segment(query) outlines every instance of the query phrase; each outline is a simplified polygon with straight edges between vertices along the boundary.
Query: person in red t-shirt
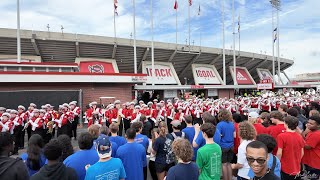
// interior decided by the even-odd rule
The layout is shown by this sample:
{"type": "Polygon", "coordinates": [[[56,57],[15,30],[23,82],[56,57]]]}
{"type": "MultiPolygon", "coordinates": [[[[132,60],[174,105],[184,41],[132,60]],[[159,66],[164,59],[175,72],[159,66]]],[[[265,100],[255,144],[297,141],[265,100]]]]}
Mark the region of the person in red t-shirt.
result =
{"type": "Polygon", "coordinates": [[[281,175],[282,179],[286,180],[293,179],[301,179],[300,174],[301,166],[301,160],[303,156],[304,152],[304,148],[305,144],[301,134],[297,133],[296,131],[298,124],[298,119],[292,116],[288,116],[284,119],[285,123],[286,132],[279,134],[277,138],[277,142],[278,146],[277,155],[281,162],[281,175]]]}
{"type": "Polygon", "coordinates": [[[254,127],[256,131],[257,135],[262,134],[267,134],[267,130],[262,124],[257,121],[259,117],[259,114],[257,112],[253,111],[254,112],[250,112],[248,116],[248,120],[254,127]]]}
{"type": "MultiPolygon", "coordinates": [[[[269,126],[267,129],[268,134],[272,136],[275,139],[277,139],[277,136],[282,133],[286,132],[286,129],[284,125],[283,116],[279,111],[273,111],[270,113],[270,117],[272,124],[276,124],[272,126],[269,126]]],[[[273,155],[276,155],[278,147],[276,145],[276,147],[273,151],[273,155]]]]}
{"type": "Polygon", "coordinates": [[[306,125],[307,129],[303,134],[307,133],[305,140],[304,153],[304,155],[302,161],[305,166],[306,170],[308,173],[310,179],[316,179],[318,180],[320,177],[320,126],[320,117],[318,116],[311,116],[308,121],[306,125]]]}

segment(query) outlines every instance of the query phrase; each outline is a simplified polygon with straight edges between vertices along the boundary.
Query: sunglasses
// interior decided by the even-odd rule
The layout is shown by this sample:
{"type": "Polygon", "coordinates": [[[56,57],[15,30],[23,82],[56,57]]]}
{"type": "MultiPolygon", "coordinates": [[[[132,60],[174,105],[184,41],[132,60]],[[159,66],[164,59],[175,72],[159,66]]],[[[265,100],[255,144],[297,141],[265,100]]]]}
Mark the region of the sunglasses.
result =
{"type": "Polygon", "coordinates": [[[255,161],[260,165],[264,164],[266,161],[266,159],[257,159],[250,157],[246,157],[247,160],[249,164],[255,163],[253,162],[255,161]]]}

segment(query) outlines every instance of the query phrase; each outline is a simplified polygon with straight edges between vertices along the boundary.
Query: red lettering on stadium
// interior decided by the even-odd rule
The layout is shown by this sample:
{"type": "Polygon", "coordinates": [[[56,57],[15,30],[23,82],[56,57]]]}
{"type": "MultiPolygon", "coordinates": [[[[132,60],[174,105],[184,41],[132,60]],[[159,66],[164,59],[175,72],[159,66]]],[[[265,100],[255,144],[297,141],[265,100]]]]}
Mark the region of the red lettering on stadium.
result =
{"type": "Polygon", "coordinates": [[[196,70],[196,73],[198,77],[215,77],[215,76],[211,70],[196,70]]]}
{"type": "MultiPolygon", "coordinates": [[[[169,69],[155,69],[155,73],[156,77],[172,77],[171,69],[167,68],[169,69]]],[[[147,68],[147,72],[148,76],[152,76],[152,70],[151,68],[147,68]]]]}

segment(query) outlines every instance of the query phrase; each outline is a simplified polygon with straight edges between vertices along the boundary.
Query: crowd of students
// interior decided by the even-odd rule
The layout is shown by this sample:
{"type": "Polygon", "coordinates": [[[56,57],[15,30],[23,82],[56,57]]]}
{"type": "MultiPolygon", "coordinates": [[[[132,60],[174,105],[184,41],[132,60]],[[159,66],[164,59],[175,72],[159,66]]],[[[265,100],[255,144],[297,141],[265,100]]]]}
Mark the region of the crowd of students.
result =
{"type": "MultiPolygon", "coordinates": [[[[80,150],[75,152],[72,146],[71,139],[68,135],[63,134],[45,144],[43,137],[38,134],[34,134],[30,137],[26,153],[20,155],[20,158],[16,159],[9,157],[13,147],[13,136],[8,132],[0,132],[0,179],[67,179],[111,179],[143,180],[149,177],[154,180],[173,179],[177,180],[196,179],[204,180],[219,179],[231,180],[235,177],[239,179],[257,179],[261,180],[272,179],[282,179],[286,180],[306,178],[311,179],[319,179],[320,171],[320,119],[318,106],[309,107],[307,118],[303,114],[303,110],[298,106],[289,107],[285,104],[281,104],[276,111],[258,113],[257,109],[249,110],[247,116],[237,112],[232,113],[229,108],[221,108],[216,115],[209,111],[202,112],[200,117],[185,113],[182,118],[180,114],[169,123],[166,118],[156,118],[153,125],[151,117],[139,113],[139,119],[130,122],[129,128],[125,128],[125,137],[119,136],[119,132],[124,123],[120,123],[124,118],[120,111],[116,120],[107,121],[106,125],[99,123],[91,123],[87,132],[81,133],[77,139],[80,150]]],[[[182,108],[177,108],[177,114],[182,108]]],[[[318,104],[313,101],[309,104],[318,104]]],[[[157,115],[161,115],[159,109],[157,115]]]]}

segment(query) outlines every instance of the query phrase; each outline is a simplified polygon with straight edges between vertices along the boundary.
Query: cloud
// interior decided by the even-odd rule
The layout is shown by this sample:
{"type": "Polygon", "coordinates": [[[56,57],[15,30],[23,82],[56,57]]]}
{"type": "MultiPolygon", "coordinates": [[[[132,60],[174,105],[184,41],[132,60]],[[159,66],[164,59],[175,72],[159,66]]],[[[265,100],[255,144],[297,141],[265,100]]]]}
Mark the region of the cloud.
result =
{"type": "MultiPolygon", "coordinates": [[[[65,32],[83,34],[110,36],[114,37],[113,22],[113,1],[95,0],[21,0],[21,28],[47,31],[46,26],[50,23],[50,31],[60,32],[63,24],[65,32]]],[[[280,14],[280,53],[283,57],[296,60],[294,66],[288,69],[287,72],[292,78],[296,73],[307,72],[315,72],[319,71],[314,64],[318,62],[320,51],[318,47],[320,27],[320,12],[316,7],[320,7],[320,1],[310,0],[282,0],[282,6],[280,14]]],[[[272,47],[271,6],[268,0],[261,1],[253,0],[235,0],[236,27],[239,13],[241,18],[241,51],[272,54],[272,47]]],[[[221,26],[221,0],[215,0],[205,1],[197,0],[193,0],[193,4],[190,8],[191,41],[196,45],[200,45],[200,38],[202,46],[217,47],[222,47],[221,26]],[[201,7],[201,15],[197,16],[199,4],[201,7]]],[[[154,32],[154,39],[157,41],[175,43],[176,21],[176,12],[173,8],[174,0],[159,1],[153,0],[154,32]]],[[[118,0],[119,4],[118,9],[119,16],[116,17],[117,37],[129,38],[133,31],[132,0],[118,0]]],[[[136,0],[136,25],[137,39],[150,40],[150,0],[136,0]]],[[[0,27],[9,28],[16,28],[16,1],[8,0],[1,0],[0,7],[0,27]]],[[[188,28],[189,24],[188,17],[188,1],[184,0],[178,0],[178,43],[185,44],[188,37],[188,28]]],[[[226,48],[231,48],[233,31],[232,20],[232,1],[225,1],[225,30],[226,48]]],[[[238,41],[235,46],[238,48],[238,41]]]]}

